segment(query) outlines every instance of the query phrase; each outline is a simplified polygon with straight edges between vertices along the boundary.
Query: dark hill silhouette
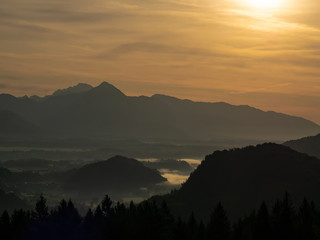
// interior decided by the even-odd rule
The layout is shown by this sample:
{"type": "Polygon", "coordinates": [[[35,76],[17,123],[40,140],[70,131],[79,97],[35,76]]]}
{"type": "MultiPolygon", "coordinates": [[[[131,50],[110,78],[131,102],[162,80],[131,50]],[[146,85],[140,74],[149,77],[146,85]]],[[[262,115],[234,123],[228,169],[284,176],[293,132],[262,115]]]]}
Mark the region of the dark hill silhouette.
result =
{"type": "Polygon", "coordinates": [[[208,219],[209,215],[208,209],[212,209],[216,206],[218,202],[222,202],[232,217],[239,217],[245,214],[249,214],[251,210],[258,207],[263,200],[270,204],[283,195],[287,191],[292,195],[294,203],[300,204],[304,197],[314,200],[316,204],[320,204],[320,194],[318,190],[320,187],[320,160],[295,151],[286,146],[274,144],[265,144],[254,147],[252,146],[240,149],[217,151],[210,155],[208,155],[198,168],[194,171],[180,189],[171,194],[160,197],[154,197],[154,199],[160,202],[164,199],[167,201],[171,209],[178,215],[185,217],[193,210],[198,217],[208,219]]]}
{"type": "Polygon", "coordinates": [[[39,101],[34,98],[18,98],[4,94],[0,95],[0,109],[12,111],[31,121],[35,124],[49,131],[51,137],[70,137],[122,139],[130,139],[149,140],[161,142],[176,141],[186,141],[237,140],[282,141],[314,134],[320,131],[320,127],[314,123],[305,119],[274,112],[266,112],[247,106],[236,106],[225,103],[215,103],[195,102],[157,94],[151,97],[128,97],[109,83],[104,82],[97,87],[91,89],[89,85],[82,85],[60,91],[39,101]]]}
{"type": "Polygon", "coordinates": [[[141,163],[139,161],[121,156],[116,156],[107,160],[86,165],[77,170],[68,180],[66,184],[67,188],[75,191],[89,193],[103,193],[116,194],[131,193],[142,188],[148,188],[153,186],[156,184],[166,181],[158,172],[146,167],[141,163]]]}
{"type": "Polygon", "coordinates": [[[36,135],[40,134],[41,130],[35,125],[17,114],[10,111],[4,110],[0,110],[0,136],[29,136],[36,135]]]}
{"type": "Polygon", "coordinates": [[[306,137],[300,139],[288,141],[284,143],[283,144],[290,147],[295,150],[300,152],[305,153],[309,155],[317,157],[320,159],[320,134],[317,134],[319,135],[306,137]]]}

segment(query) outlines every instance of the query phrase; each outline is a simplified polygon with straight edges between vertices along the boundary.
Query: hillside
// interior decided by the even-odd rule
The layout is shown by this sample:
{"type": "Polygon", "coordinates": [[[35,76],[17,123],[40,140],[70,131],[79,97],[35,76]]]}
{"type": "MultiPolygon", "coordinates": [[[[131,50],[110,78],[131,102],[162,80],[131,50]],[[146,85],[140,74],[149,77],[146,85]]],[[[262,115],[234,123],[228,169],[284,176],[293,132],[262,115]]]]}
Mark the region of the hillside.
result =
{"type": "Polygon", "coordinates": [[[231,150],[217,151],[212,154],[207,156],[201,164],[191,175],[179,190],[163,197],[155,197],[154,199],[160,201],[163,199],[167,200],[171,209],[178,215],[187,217],[193,209],[198,217],[207,219],[209,213],[208,209],[212,209],[220,200],[229,212],[232,217],[239,217],[249,213],[253,208],[258,208],[264,199],[267,203],[272,203],[277,199],[282,197],[286,191],[292,195],[294,203],[298,204],[305,197],[314,200],[316,204],[320,204],[320,195],[318,190],[320,186],[320,160],[295,151],[285,146],[270,143],[266,144],[231,150]]]}
{"type": "Polygon", "coordinates": [[[315,136],[311,136],[295,140],[288,141],[282,144],[288,146],[297,151],[308,154],[308,155],[318,157],[320,160],[320,134],[319,134],[315,136]]]}
{"type": "Polygon", "coordinates": [[[274,112],[266,112],[247,106],[236,106],[225,103],[215,103],[195,102],[157,94],[150,97],[131,97],[127,96],[111,84],[105,82],[94,88],[88,85],[82,84],[64,90],[60,90],[52,95],[41,99],[29,98],[18,98],[5,94],[0,94],[0,109],[12,111],[42,128],[47,130],[47,136],[53,138],[62,137],[96,139],[135,139],[145,141],[167,142],[198,141],[233,141],[239,144],[249,140],[253,142],[272,141],[282,141],[315,134],[320,132],[320,127],[314,123],[305,119],[274,112]]]}
{"type": "Polygon", "coordinates": [[[104,161],[102,161],[86,165],[77,170],[66,182],[66,188],[80,193],[95,194],[97,193],[101,195],[106,193],[111,194],[126,194],[135,192],[143,189],[147,189],[167,180],[156,171],[146,167],[143,164],[136,160],[120,156],[116,156],[104,161]]]}

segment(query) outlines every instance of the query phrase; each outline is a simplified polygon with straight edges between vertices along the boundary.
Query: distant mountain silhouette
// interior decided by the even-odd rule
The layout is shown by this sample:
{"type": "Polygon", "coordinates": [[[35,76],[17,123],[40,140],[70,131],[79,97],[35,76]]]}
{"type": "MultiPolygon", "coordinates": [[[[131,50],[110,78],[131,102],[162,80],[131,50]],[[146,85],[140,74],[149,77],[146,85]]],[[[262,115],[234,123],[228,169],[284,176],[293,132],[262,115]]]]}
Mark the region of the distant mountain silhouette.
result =
{"type": "Polygon", "coordinates": [[[0,136],[28,136],[37,135],[42,131],[37,126],[15,113],[10,111],[4,110],[0,110],[0,136]]]}
{"type": "Polygon", "coordinates": [[[148,188],[156,184],[166,181],[158,172],[146,167],[141,163],[139,161],[121,156],[116,156],[107,160],[86,165],[77,170],[68,180],[66,184],[66,188],[83,193],[100,193],[117,194],[130,193],[141,189],[142,188],[148,188]]]}
{"type": "Polygon", "coordinates": [[[285,146],[274,144],[265,144],[254,147],[252,146],[240,149],[217,151],[210,155],[208,155],[198,168],[192,173],[188,180],[184,183],[180,189],[168,195],[152,198],[160,203],[164,198],[172,210],[178,215],[185,217],[193,210],[198,217],[208,219],[210,211],[207,209],[212,209],[216,206],[218,202],[222,202],[229,211],[230,216],[239,217],[250,213],[250,211],[259,206],[264,199],[269,204],[281,197],[287,191],[292,195],[294,203],[300,204],[304,197],[314,200],[316,204],[320,204],[320,160],[295,151],[285,146]]]}
{"type": "Polygon", "coordinates": [[[317,134],[319,135],[306,137],[296,140],[294,140],[288,141],[284,143],[283,144],[290,147],[295,150],[300,152],[305,153],[309,155],[317,157],[320,159],[320,134],[317,134]]]}
{"type": "Polygon", "coordinates": [[[78,93],[86,92],[92,89],[93,87],[90,85],[82,83],[79,83],[78,85],[64,89],[60,89],[56,91],[51,95],[54,96],[58,96],[71,94],[78,93]]]}
{"type": "Polygon", "coordinates": [[[0,94],[0,109],[12,111],[48,131],[50,137],[69,137],[123,139],[134,139],[165,142],[172,141],[185,141],[238,140],[243,140],[280,141],[314,134],[320,131],[320,126],[310,121],[301,118],[273,112],[266,112],[247,106],[235,106],[225,103],[215,103],[195,102],[157,94],[150,97],[128,97],[109,83],[104,82],[97,87],[92,88],[88,85],[81,84],[64,90],[60,90],[40,101],[34,98],[18,98],[5,94],[0,94]]]}

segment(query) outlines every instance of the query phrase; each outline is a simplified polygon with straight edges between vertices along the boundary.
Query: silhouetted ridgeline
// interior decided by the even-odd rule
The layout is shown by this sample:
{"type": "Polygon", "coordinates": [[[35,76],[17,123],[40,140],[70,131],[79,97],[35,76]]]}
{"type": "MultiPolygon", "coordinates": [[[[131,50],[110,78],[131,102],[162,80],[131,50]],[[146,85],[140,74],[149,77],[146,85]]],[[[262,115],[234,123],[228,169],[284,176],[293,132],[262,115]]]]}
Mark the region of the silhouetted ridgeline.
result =
{"type": "Polygon", "coordinates": [[[72,191],[76,191],[83,194],[101,194],[101,192],[106,192],[114,194],[123,194],[138,191],[142,188],[146,189],[167,180],[160,175],[160,173],[143,165],[139,161],[121,156],[116,156],[104,161],[102,161],[86,165],[75,171],[67,180],[65,186],[68,189],[72,191]]]}
{"type": "Polygon", "coordinates": [[[300,152],[305,153],[311,156],[314,156],[320,158],[320,134],[313,136],[305,137],[301,139],[294,140],[288,141],[284,143],[283,144],[290,147],[295,150],[300,152]]]}
{"type": "Polygon", "coordinates": [[[52,95],[43,98],[31,97],[17,98],[7,94],[0,94],[0,110],[8,110],[31,122],[36,126],[41,127],[43,136],[54,138],[55,137],[78,137],[94,139],[107,138],[126,139],[155,140],[164,142],[193,140],[202,141],[222,139],[227,140],[283,140],[296,138],[314,134],[320,132],[320,126],[305,119],[273,112],[266,112],[247,106],[235,106],[225,103],[213,103],[195,102],[188,100],[183,100],[159,94],[151,97],[129,97],[113,86],[105,82],[94,88],[88,85],[83,84],[56,92],[52,95]]]}
{"type": "Polygon", "coordinates": [[[217,204],[210,214],[209,222],[198,221],[192,212],[186,221],[174,217],[164,201],[160,206],[151,202],[146,202],[136,205],[131,202],[129,206],[118,203],[114,204],[107,195],[95,209],[89,209],[84,217],[81,216],[71,200],[67,201],[63,200],[53,209],[49,210],[46,204],[46,199],[41,196],[33,211],[16,210],[11,216],[5,211],[0,217],[0,229],[1,239],[12,240],[70,240],[74,239],[81,240],[123,240],[134,239],[172,240],[270,240],[313,240],[320,239],[320,214],[313,203],[304,200],[298,209],[293,207],[288,194],[285,194],[284,198],[276,203],[270,208],[263,202],[260,207],[249,215],[234,222],[229,221],[228,214],[221,203],[217,204]]]}
{"type": "Polygon", "coordinates": [[[194,171],[186,182],[180,189],[164,196],[156,196],[151,199],[160,202],[164,199],[176,215],[184,217],[188,217],[188,210],[192,209],[196,215],[204,219],[209,219],[209,214],[208,209],[212,209],[218,202],[222,202],[229,211],[231,217],[239,217],[249,213],[253,208],[257,208],[262,201],[272,203],[286,191],[291,192],[294,205],[300,203],[304,197],[314,200],[316,203],[320,203],[320,160],[295,151],[285,146],[271,143],[260,145],[247,147],[240,149],[217,151],[210,155],[208,155],[198,168],[194,171]]]}

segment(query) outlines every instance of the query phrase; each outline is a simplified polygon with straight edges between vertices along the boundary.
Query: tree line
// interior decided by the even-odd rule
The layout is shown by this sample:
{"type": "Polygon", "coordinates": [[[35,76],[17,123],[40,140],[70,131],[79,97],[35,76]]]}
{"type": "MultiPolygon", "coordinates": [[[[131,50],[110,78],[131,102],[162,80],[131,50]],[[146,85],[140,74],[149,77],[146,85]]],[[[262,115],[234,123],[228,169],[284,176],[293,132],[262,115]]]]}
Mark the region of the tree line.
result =
{"type": "Polygon", "coordinates": [[[115,240],[129,239],[150,240],[255,240],[315,240],[320,239],[320,212],[316,209],[315,204],[304,199],[299,208],[294,208],[287,192],[282,199],[278,201],[269,209],[266,203],[262,203],[259,209],[233,223],[229,219],[226,211],[221,203],[217,204],[211,215],[210,220],[206,223],[197,220],[193,212],[188,219],[175,218],[164,201],[160,206],[154,202],[146,201],[135,205],[132,201],[128,206],[118,202],[114,204],[107,194],[100,204],[94,209],[89,209],[85,216],[81,216],[71,200],[61,200],[57,206],[50,211],[42,194],[32,211],[20,209],[9,215],[7,211],[3,212],[0,219],[0,238],[8,240],[61,240],[65,239],[90,240],[102,240],[106,239],[115,240]]]}

